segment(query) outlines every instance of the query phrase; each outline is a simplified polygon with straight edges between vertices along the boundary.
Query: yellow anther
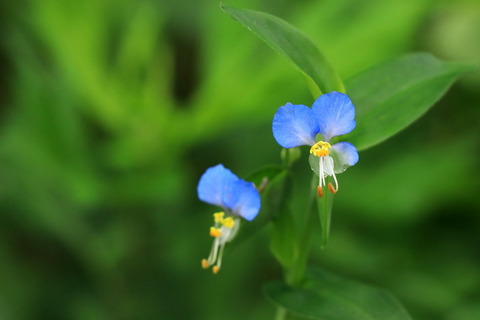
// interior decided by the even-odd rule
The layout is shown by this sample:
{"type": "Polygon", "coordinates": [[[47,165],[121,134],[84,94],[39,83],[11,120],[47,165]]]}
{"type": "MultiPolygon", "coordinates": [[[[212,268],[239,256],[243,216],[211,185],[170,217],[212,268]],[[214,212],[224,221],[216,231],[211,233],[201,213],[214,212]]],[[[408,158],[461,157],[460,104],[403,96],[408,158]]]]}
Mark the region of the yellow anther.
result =
{"type": "Polygon", "coordinates": [[[224,212],[218,212],[213,214],[215,224],[216,223],[220,223],[224,216],[224,212]]]}
{"type": "Polygon", "coordinates": [[[221,236],[221,230],[219,228],[211,227],[210,228],[210,236],[214,237],[218,237],[221,236]]]}
{"type": "Polygon", "coordinates": [[[311,147],[310,152],[312,154],[319,157],[326,156],[330,155],[329,154],[329,150],[331,147],[331,145],[327,142],[320,141],[311,147]]]}
{"type": "Polygon", "coordinates": [[[207,260],[208,259],[202,259],[201,263],[202,267],[202,268],[206,269],[209,268],[210,265],[209,264],[207,260]]]}
{"type": "Polygon", "coordinates": [[[224,226],[229,228],[232,229],[235,223],[233,218],[232,217],[228,217],[226,218],[221,220],[221,224],[224,226]]]}
{"type": "Polygon", "coordinates": [[[212,268],[212,272],[215,274],[217,274],[219,272],[220,268],[219,266],[213,266],[212,268]]]}

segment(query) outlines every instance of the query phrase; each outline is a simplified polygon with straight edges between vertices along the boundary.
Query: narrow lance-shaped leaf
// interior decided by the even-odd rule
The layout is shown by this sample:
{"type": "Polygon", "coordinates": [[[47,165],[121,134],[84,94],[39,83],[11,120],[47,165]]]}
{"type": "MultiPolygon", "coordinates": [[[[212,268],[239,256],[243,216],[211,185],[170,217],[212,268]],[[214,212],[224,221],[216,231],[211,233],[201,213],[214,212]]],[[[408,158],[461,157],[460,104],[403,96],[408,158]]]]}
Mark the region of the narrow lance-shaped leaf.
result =
{"type": "Polygon", "coordinates": [[[325,248],[328,242],[330,233],[331,219],[333,203],[334,195],[330,192],[325,192],[322,198],[317,198],[317,202],[318,210],[321,226],[322,231],[322,235],[321,248],[325,248]]]}
{"type": "MultiPolygon", "coordinates": [[[[316,201],[319,218],[321,225],[322,232],[321,243],[321,247],[325,248],[328,242],[330,233],[331,219],[333,204],[334,195],[328,189],[324,192],[322,197],[316,197],[316,201]]],[[[318,158],[310,156],[312,157],[309,157],[310,167],[314,168],[318,166],[318,158]]],[[[332,181],[331,177],[326,177],[327,186],[332,181]]],[[[311,187],[316,189],[317,185],[315,179],[315,184],[311,187]]],[[[319,174],[318,170],[314,172],[318,175],[319,174]]]]}
{"type": "Polygon", "coordinates": [[[440,99],[459,76],[468,71],[475,69],[475,65],[446,62],[437,59],[430,54],[418,53],[397,58],[367,70],[353,77],[346,82],[347,91],[356,107],[357,112],[356,117],[357,125],[354,131],[341,139],[353,143],[358,150],[367,149],[389,138],[409,125],[420,117],[440,99]]]}
{"type": "Polygon", "coordinates": [[[245,9],[235,9],[222,5],[222,9],[241,24],[249,29],[278,53],[289,61],[302,73],[307,77],[307,82],[312,85],[311,80],[320,90],[312,90],[318,96],[321,92],[325,93],[333,91],[345,92],[344,86],[341,79],[337,73],[317,47],[303,34],[297,29],[280,18],[261,12],[245,9]]]}
{"type": "Polygon", "coordinates": [[[279,281],[267,284],[264,288],[266,294],[274,303],[288,310],[290,313],[311,319],[332,320],[411,320],[410,316],[400,303],[387,291],[369,286],[347,279],[343,278],[320,269],[311,269],[305,281],[301,286],[295,287],[289,286],[279,281]]]}

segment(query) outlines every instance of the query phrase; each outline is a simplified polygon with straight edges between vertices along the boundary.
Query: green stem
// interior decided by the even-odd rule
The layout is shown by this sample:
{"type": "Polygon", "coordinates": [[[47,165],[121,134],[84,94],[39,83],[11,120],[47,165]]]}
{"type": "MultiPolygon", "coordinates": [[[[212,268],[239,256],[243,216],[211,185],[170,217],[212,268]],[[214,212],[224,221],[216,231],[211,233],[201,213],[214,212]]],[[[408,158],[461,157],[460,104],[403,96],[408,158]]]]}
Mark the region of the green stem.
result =
{"type": "Polygon", "coordinates": [[[311,191],[309,198],[306,220],[304,221],[306,222],[298,240],[297,247],[297,255],[294,264],[287,274],[286,282],[290,285],[296,285],[300,283],[303,279],[305,274],[306,266],[308,259],[311,247],[311,243],[313,227],[316,220],[315,203],[316,205],[316,190],[315,185],[317,176],[313,175],[311,191]]]}
{"type": "Polygon", "coordinates": [[[275,316],[275,320],[286,320],[287,318],[287,313],[288,313],[286,309],[282,307],[277,307],[276,315],[275,316]]]}

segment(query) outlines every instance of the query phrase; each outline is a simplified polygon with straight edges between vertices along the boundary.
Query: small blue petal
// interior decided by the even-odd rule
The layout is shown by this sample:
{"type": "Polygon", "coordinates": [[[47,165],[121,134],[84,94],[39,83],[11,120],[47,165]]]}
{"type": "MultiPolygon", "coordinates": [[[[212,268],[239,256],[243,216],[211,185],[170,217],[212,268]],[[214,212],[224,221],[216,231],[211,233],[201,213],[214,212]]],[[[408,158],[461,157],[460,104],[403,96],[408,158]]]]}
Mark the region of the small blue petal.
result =
{"type": "Polygon", "coordinates": [[[199,199],[205,202],[222,207],[227,207],[223,201],[223,195],[226,191],[231,190],[234,183],[240,179],[221,164],[218,165],[207,169],[200,179],[199,183],[197,187],[197,191],[199,199]]]}
{"type": "Polygon", "coordinates": [[[333,91],[327,94],[321,95],[314,103],[312,107],[319,125],[319,132],[322,134],[325,141],[329,141],[332,137],[346,134],[352,131],[356,124],[354,119],[355,115],[355,109],[349,97],[345,94],[333,91]]]}
{"type": "Polygon", "coordinates": [[[315,136],[319,131],[319,127],[314,113],[309,107],[302,105],[294,105],[288,102],[286,105],[279,108],[273,118],[272,129],[274,137],[279,145],[285,148],[291,148],[303,145],[311,145],[315,144],[315,136]]]}
{"type": "Polygon", "coordinates": [[[334,169],[335,173],[340,173],[345,171],[349,167],[354,165],[358,162],[359,158],[358,152],[353,144],[346,142],[340,142],[333,145],[331,149],[331,154],[334,160],[334,169]]]}
{"type": "Polygon", "coordinates": [[[228,207],[233,213],[242,217],[249,221],[253,220],[259,212],[261,204],[260,196],[254,184],[243,180],[239,179],[231,185],[231,189],[224,193],[223,197],[223,201],[226,207],[228,207]]]}

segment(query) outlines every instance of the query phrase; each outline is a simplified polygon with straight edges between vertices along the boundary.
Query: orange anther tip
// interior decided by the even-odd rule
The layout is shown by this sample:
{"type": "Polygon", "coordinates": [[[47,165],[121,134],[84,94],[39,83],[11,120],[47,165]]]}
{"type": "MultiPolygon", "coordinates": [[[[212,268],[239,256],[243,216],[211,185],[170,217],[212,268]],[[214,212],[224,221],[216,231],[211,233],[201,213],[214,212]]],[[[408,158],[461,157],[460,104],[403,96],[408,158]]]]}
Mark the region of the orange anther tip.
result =
{"type": "Polygon", "coordinates": [[[328,183],[328,188],[330,191],[331,192],[334,194],[338,193],[337,192],[333,186],[332,183],[328,183]]]}
{"type": "Polygon", "coordinates": [[[323,188],[319,186],[317,186],[317,193],[319,198],[322,198],[323,196],[323,188]]]}
{"type": "Polygon", "coordinates": [[[201,263],[202,267],[202,268],[207,269],[209,266],[209,264],[207,260],[206,259],[202,259],[201,263]]]}
{"type": "Polygon", "coordinates": [[[214,227],[211,227],[210,230],[210,236],[214,237],[218,237],[221,236],[221,230],[214,227]]]}
{"type": "Polygon", "coordinates": [[[221,267],[215,266],[213,266],[212,270],[213,274],[217,274],[219,272],[220,268],[221,267]]]}

